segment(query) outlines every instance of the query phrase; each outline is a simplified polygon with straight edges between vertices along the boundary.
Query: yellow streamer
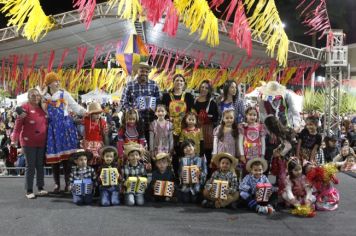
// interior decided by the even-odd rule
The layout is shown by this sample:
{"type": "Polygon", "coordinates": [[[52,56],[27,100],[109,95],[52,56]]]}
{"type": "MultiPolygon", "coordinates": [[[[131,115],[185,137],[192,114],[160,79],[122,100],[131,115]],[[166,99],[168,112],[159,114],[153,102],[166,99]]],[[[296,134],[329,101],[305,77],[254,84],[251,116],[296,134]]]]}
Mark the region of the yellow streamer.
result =
{"type": "Polygon", "coordinates": [[[211,10],[206,0],[174,0],[174,5],[181,17],[186,27],[190,29],[190,34],[192,34],[198,30],[201,31],[201,35],[200,40],[206,40],[207,44],[213,47],[219,44],[218,20],[211,10]]]}
{"type": "Polygon", "coordinates": [[[55,22],[53,18],[45,15],[40,5],[39,0],[0,0],[0,4],[4,4],[0,11],[3,13],[9,11],[5,16],[11,17],[8,22],[8,26],[17,26],[17,32],[25,23],[24,31],[23,29],[24,35],[28,40],[32,40],[36,42],[47,34],[47,32],[55,26],[55,22]],[[26,25],[25,21],[28,18],[26,25]]]}
{"type": "MultiPolygon", "coordinates": [[[[263,42],[267,44],[267,52],[271,57],[275,57],[274,56],[275,49],[278,44],[277,55],[277,60],[281,66],[286,66],[287,62],[289,41],[287,36],[282,25],[282,22],[279,16],[274,0],[259,0],[257,4],[251,17],[248,18],[249,23],[251,28],[255,29],[254,33],[262,37],[263,42]]],[[[256,0],[245,0],[245,4],[247,7],[247,11],[250,11],[256,0]]]]}
{"type": "Polygon", "coordinates": [[[112,8],[117,5],[118,5],[117,13],[120,18],[128,20],[130,20],[134,23],[137,19],[137,15],[139,15],[139,17],[142,13],[142,7],[139,0],[110,0],[108,3],[110,7],[111,8],[112,8]]]}

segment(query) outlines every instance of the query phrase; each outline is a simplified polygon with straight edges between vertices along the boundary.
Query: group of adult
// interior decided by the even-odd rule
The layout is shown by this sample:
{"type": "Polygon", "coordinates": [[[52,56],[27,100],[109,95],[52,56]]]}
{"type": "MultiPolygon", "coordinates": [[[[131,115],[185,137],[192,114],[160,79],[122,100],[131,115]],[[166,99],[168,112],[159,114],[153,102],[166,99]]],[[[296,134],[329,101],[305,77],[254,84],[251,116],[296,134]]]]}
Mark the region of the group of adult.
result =
{"type": "Polygon", "coordinates": [[[78,137],[76,127],[68,111],[68,107],[73,112],[79,115],[85,115],[86,110],[77,103],[67,91],[60,89],[60,78],[57,73],[51,72],[46,75],[44,83],[46,87],[41,91],[35,88],[28,90],[28,102],[22,105],[20,109],[17,109],[18,116],[11,137],[11,145],[16,146],[20,144],[23,149],[26,160],[25,177],[25,183],[26,197],[32,199],[36,197],[33,190],[33,183],[35,171],[38,191],[37,195],[46,195],[48,192],[44,190],[44,163],[52,164],[52,168],[55,185],[54,192],[60,192],[60,166],[62,162],[65,176],[65,190],[69,190],[69,183],[70,165],[68,160],[70,155],[77,150],[78,144],[78,137]]]}
{"type": "MultiPolygon", "coordinates": [[[[23,112],[16,121],[13,133],[11,137],[13,146],[19,142],[23,148],[26,160],[25,182],[26,194],[27,198],[34,198],[33,187],[33,179],[36,170],[37,185],[40,195],[48,194],[43,188],[44,184],[43,165],[45,160],[47,164],[52,164],[55,187],[54,192],[60,192],[60,166],[62,162],[65,178],[65,190],[69,189],[69,182],[70,166],[68,162],[69,156],[77,149],[79,144],[76,127],[68,112],[68,108],[77,115],[82,116],[86,115],[86,110],[77,103],[67,91],[60,89],[59,76],[53,72],[46,74],[43,92],[33,88],[28,91],[28,102],[22,106],[23,112]]],[[[229,80],[224,84],[221,96],[217,99],[213,98],[211,83],[207,80],[202,81],[199,87],[199,96],[194,99],[193,95],[186,90],[186,80],[182,74],[176,74],[173,78],[173,88],[169,91],[161,94],[156,82],[147,78],[151,68],[147,63],[140,63],[134,66],[137,74],[134,80],[127,82],[120,101],[122,110],[138,109],[141,121],[144,126],[146,140],[149,141],[149,125],[154,119],[154,110],[150,107],[145,108],[139,107],[139,97],[150,98],[165,105],[171,116],[183,117],[186,112],[195,110],[202,128],[204,139],[204,153],[210,160],[213,147],[213,129],[218,123],[222,112],[226,109],[234,109],[237,123],[243,122],[245,108],[243,100],[238,97],[238,85],[234,80],[229,80]]],[[[284,122],[290,102],[287,97],[273,96],[273,99],[267,97],[261,104],[265,104],[265,113],[280,116],[284,122]]]]}

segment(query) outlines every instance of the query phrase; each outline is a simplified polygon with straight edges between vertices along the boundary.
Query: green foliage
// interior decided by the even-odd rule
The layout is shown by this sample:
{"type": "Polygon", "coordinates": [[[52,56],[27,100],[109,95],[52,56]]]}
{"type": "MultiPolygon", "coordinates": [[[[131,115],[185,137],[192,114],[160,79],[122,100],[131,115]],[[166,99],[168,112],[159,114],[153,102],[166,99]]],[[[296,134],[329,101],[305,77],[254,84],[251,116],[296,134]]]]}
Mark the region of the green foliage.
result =
{"type": "Polygon", "coordinates": [[[2,103],[5,99],[5,98],[10,96],[10,94],[8,93],[9,92],[3,89],[0,89],[0,103],[2,103]]]}
{"type": "Polygon", "coordinates": [[[315,111],[323,112],[324,111],[325,103],[324,105],[325,96],[323,91],[319,91],[313,92],[309,89],[308,89],[304,91],[303,110],[306,113],[311,113],[315,111]]]}
{"type": "MultiPolygon", "coordinates": [[[[313,92],[309,89],[305,91],[304,96],[303,107],[303,111],[306,113],[310,113],[314,111],[318,111],[324,113],[325,105],[325,91],[323,90],[313,92]]],[[[342,94],[340,106],[340,115],[344,115],[356,112],[356,98],[354,95],[347,93],[343,92],[342,94]]]]}

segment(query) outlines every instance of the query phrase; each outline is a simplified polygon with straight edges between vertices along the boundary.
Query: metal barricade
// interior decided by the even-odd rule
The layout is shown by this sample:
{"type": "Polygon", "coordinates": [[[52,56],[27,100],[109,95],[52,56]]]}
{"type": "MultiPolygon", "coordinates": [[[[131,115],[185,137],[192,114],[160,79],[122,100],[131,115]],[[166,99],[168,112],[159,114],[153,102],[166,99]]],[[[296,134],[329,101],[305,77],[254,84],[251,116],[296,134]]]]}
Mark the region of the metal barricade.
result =
{"type": "MultiPolygon", "coordinates": [[[[3,177],[24,177],[25,173],[25,167],[6,167],[0,169],[0,178],[3,177]]],[[[45,166],[44,169],[44,176],[47,177],[51,177],[52,175],[52,167],[49,167],[45,166]]]]}

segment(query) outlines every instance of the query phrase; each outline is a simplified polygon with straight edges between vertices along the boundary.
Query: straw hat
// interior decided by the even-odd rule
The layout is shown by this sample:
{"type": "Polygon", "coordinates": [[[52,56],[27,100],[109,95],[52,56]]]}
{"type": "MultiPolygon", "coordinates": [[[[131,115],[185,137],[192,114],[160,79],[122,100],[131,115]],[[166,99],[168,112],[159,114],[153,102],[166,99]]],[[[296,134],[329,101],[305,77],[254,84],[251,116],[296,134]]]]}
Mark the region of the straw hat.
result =
{"type": "Polygon", "coordinates": [[[93,154],[90,152],[83,149],[77,149],[76,152],[72,153],[70,156],[70,160],[73,161],[77,160],[77,158],[79,158],[81,156],[86,156],[87,158],[87,160],[89,160],[93,158],[93,154]]]}
{"type": "Polygon", "coordinates": [[[167,153],[159,153],[152,159],[156,162],[158,161],[166,158],[169,163],[171,162],[171,158],[169,154],[167,153]]]}
{"type": "Polygon", "coordinates": [[[253,163],[258,162],[260,162],[262,164],[263,172],[265,172],[267,170],[268,166],[267,161],[265,159],[261,158],[257,158],[259,157],[255,158],[254,158],[248,161],[246,165],[246,169],[249,173],[251,171],[251,167],[253,163]]]}
{"type": "Polygon", "coordinates": [[[113,152],[114,154],[114,159],[115,161],[118,157],[118,152],[116,148],[117,147],[111,146],[106,146],[102,147],[99,151],[101,157],[103,157],[103,154],[106,152],[113,152]]]}
{"type": "Polygon", "coordinates": [[[213,156],[211,161],[215,166],[219,167],[220,161],[222,158],[226,158],[230,160],[231,162],[231,170],[234,170],[237,165],[238,161],[237,159],[230,154],[228,153],[223,152],[218,154],[217,154],[213,156]]]}
{"type": "Polygon", "coordinates": [[[281,95],[279,96],[284,96],[286,92],[286,87],[282,85],[276,81],[270,81],[265,85],[261,87],[260,92],[261,93],[265,96],[276,96],[281,95]]]}
{"type": "Polygon", "coordinates": [[[102,113],[103,111],[100,104],[97,102],[93,102],[91,103],[90,103],[87,109],[87,110],[89,114],[102,113]]]}
{"type": "Polygon", "coordinates": [[[133,66],[133,70],[137,71],[139,68],[145,68],[149,70],[153,67],[151,66],[146,62],[141,62],[137,64],[134,64],[133,66]]]}
{"type": "Polygon", "coordinates": [[[52,82],[56,81],[60,81],[59,75],[58,74],[54,72],[49,72],[51,73],[46,74],[45,78],[45,82],[44,82],[46,86],[50,85],[52,82]]]}
{"type": "Polygon", "coordinates": [[[133,142],[128,142],[130,143],[124,144],[124,153],[126,156],[133,151],[138,151],[140,154],[141,156],[144,152],[144,148],[140,144],[133,142]]]}

